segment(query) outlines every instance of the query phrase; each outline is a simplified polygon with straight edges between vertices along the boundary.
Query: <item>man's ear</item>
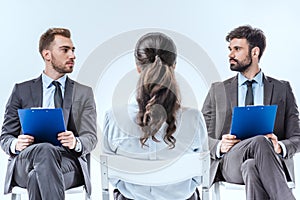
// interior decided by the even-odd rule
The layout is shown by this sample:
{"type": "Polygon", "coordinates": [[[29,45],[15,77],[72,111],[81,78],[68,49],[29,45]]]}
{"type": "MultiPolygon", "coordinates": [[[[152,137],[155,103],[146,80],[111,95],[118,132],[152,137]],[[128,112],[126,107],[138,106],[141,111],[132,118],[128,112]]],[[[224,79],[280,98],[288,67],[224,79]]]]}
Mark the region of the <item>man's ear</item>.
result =
{"type": "Polygon", "coordinates": [[[172,67],[175,69],[176,67],[176,62],[175,62],[172,67]]]}
{"type": "Polygon", "coordinates": [[[45,61],[46,59],[47,61],[51,60],[51,54],[50,50],[45,49],[42,51],[42,55],[45,61]]]}
{"type": "Polygon", "coordinates": [[[254,47],[252,50],[252,56],[254,56],[258,57],[260,53],[260,51],[259,47],[254,47]]]}

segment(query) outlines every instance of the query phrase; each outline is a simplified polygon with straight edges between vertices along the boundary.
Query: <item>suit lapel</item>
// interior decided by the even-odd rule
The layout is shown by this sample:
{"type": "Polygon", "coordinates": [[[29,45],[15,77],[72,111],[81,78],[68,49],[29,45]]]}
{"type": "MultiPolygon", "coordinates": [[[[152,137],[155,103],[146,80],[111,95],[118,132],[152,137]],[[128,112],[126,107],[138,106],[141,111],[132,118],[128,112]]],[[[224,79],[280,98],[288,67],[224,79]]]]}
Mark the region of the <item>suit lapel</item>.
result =
{"type": "Polygon", "coordinates": [[[69,119],[70,113],[72,105],[72,100],[74,84],[74,81],[70,79],[67,76],[65,87],[64,99],[63,104],[63,110],[65,123],[67,126],[69,119]]]}
{"type": "Polygon", "coordinates": [[[33,84],[31,86],[31,93],[33,101],[33,107],[42,107],[43,97],[42,80],[42,76],[38,77],[37,79],[33,80],[33,84]]]}
{"type": "Polygon", "coordinates": [[[264,82],[264,105],[270,105],[271,103],[273,91],[274,85],[271,80],[270,80],[266,77],[264,76],[263,80],[264,82]]]}

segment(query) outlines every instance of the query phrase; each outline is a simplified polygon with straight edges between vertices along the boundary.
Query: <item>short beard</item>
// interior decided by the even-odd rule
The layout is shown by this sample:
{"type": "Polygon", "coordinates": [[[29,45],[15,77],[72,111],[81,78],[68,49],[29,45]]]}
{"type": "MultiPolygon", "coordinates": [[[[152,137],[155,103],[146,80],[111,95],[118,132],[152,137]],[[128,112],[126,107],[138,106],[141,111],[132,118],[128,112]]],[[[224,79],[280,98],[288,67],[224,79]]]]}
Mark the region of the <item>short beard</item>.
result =
{"type": "Polygon", "coordinates": [[[51,63],[53,67],[53,69],[59,73],[64,73],[62,74],[70,73],[74,70],[66,70],[62,67],[55,64],[55,62],[51,61],[51,63]]]}
{"type": "Polygon", "coordinates": [[[246,71],[251,65],[252,64],[252,60],[251,53],[249,53],[248,57],[250,60],[248,64],[245,64],[241,63],[237,60],[234,59],[232,60],[236,61],[237,64],[233,65],[235,64],[231,64],[230,66],[230,69],[233,71],[241,72],[242,73],[246,71]]]}

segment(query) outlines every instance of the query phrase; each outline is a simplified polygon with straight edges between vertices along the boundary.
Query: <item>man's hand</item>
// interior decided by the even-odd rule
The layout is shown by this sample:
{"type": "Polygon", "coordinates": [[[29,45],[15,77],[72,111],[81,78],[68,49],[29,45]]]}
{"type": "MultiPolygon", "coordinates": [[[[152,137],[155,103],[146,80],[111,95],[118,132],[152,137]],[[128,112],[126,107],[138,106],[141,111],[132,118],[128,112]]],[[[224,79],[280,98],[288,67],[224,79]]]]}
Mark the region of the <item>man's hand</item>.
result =
{"type": "Polygon", "coordinates": [[[279,143],[278,144],[278,139],[276,135],[272,133],[270,134],[265,135],[265,137],[267,137],[273,144],[274,149],[277,154],[281,154],[282,150],[282,149],[279,143]]]}
{"type": "Polygon", "coordinates": [[[22,135],[19,135],[17,139],[16,148],[15,146],[16,151],[21,151],[23,150],[34,142],[34,138],[33,136],[21,134],[22,135]]]}
{"type": "Polygon", "coordinates": [[[68,147],[70,149],[74,149],[76,145],[77,140],[76,139],[72,131],[64,131],[66,132],[62,132],[58,134],[58,139],[64,147],[68,147]]]}
{"type": "Polygon", "coordinates": [[[221,153],[227,153],[236,143],[240,142],[240,140],[235,138],[237,137],[234,135],[228,134],[226,134],[222,136],[221,145],[220,149],[221,153]]]}

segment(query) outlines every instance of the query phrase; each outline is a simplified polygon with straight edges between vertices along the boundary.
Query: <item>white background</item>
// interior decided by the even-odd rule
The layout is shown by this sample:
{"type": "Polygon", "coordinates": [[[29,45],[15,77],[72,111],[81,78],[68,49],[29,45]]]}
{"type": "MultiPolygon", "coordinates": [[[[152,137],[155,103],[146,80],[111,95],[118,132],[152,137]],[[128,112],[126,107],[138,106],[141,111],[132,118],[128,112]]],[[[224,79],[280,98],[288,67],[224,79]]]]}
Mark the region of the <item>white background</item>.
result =
{"type": "MultiPolygon", "coordinates": [[[[80,69],[88,57],[99,45],[115,36],[128,31],[147,28],[164,29],[177,32],[189,38],[202,47],[214,64],[223,80],[235,74],[229,70],[227,44],[224,38],[228,32],[239,25],[250,24],[255,27],[259,27],[265,32],[267,39],[267,47],[260,64],[264,73],[280,79],[289,80],[297,100],[300,98],[299,65],[298,61],[300,41],[299,11],[300,3],[296,0],[279,1],[239,0],[220,1],[214,0],[207,1],[197,0],[153,0],[149,1],[143,0],[112,0],[108,1],[100,0],[81,1],[71,0],[38,1],[30,0],[22,1],[12,0],[8,1],[0,0],[0,94],[0,119],[2,123],[6,103],[14,84],[39,76],[44,67],[43,62],[38,52],[38,41],[41,34],[50,27],[68,27],[72,32],[72,38],[76,48],[76,70],[69,76],[74,79],[78,77],[80,69]]],[[[96,156],[92,163],[93,199],[100,199],[100,180],[98,160],[96,156]]],[[[135,69],[133,57],[130,53],[126,58],[122,57],[114,62],[114,66],[124,67],[128,71],[135,69]],[[124,63],[120,62],[124,58],[124,63]]],[[[0,199],[9,198],[3,196],[1,191],[3,187],[7,157],[1,150],[0,199]]],[[[97,106],[103,110],[98,110],[100,127],[101,127],[104,108],[109,107],[109,103],[100,106],[101,98],[99,89],[105,88],[99,86],[95,90],[97,106]]],[[[193,83],[193,89],[196,93],[198,102],[202,102],[209,86],[204,87],[193,83]]],[[[296,179],[298,184],[300,178],[298,170],[300,163],[298,156],[296,156],[296,179]]],[[[228,199],[234,199],[228,191],[221,194],[228,199]]],[[[296,186],[295,195],[300,199],[300,188],[296,186]]],[[[110,75],[111,80],[117,82],[119,77],[110,75]]],[[[236,193],[236,199],[242,199],[242,194],[236,193]]],[[[180,64],[186,64],[179,59],[178,66],[180,72],[180,64]]]]}

